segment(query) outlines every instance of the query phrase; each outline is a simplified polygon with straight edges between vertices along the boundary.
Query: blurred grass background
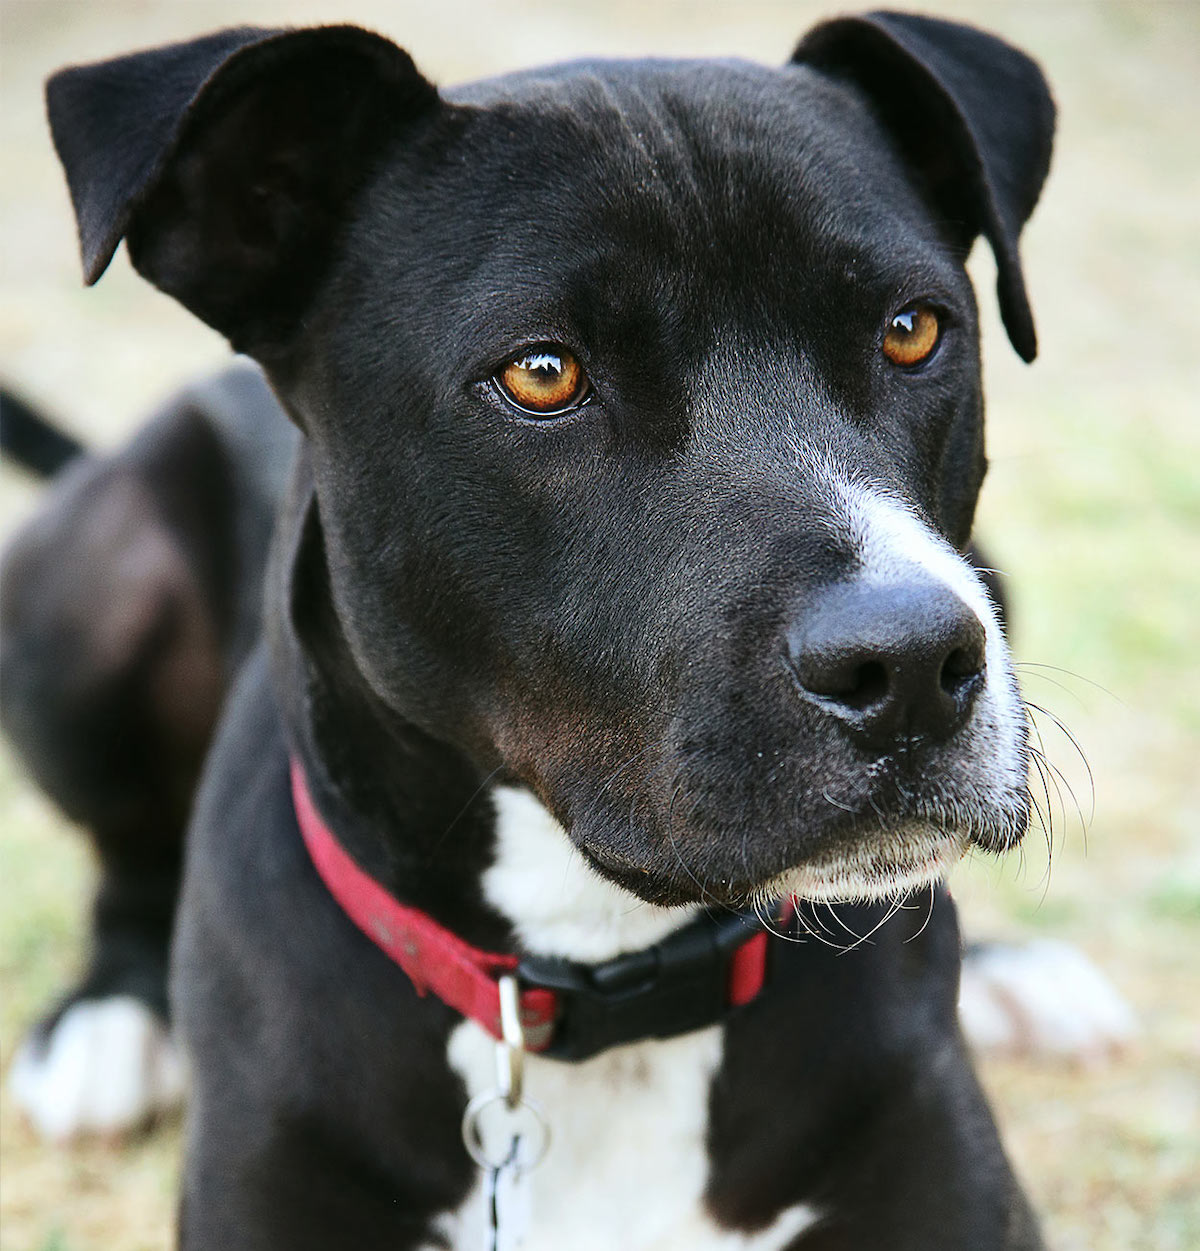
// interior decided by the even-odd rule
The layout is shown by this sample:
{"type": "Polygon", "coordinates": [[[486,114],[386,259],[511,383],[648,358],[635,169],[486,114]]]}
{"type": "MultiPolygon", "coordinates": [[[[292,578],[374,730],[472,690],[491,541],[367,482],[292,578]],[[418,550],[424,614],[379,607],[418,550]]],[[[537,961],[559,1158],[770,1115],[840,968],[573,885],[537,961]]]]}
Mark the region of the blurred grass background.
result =
{"type": "MultiPolygon", "coordinates": [[[[984,316],[991,467],[979,528],[1010,580],[1026,696],[1063,719],[1088,756],[1095,792],[1072,746],[1045,721],[1048,748],[1078,797],[1082,818],[1068,795],[1054,822],[1052,867],[1036,831],[1007,863],[968,863],[954,882],[972,933],[1061,937],[1090,953],[1136,1005],[1145,1033],[1133,1054],[1092,1070],[1005,1060],[983,1068],[1010,1146],[1059,1251],[1191,1251],[1200,1246],[1200,688],[1195,660],[1200,606],[1200,3],[935,0],[923,8],[995,29],[1042,61],[1061,106],[1057,154],[1043,202],[1025,236],[1024,256],[1040,334],[1041,359],[1028,369],[1009,351],[993,309],[991,260],[981,248],[973,259],[984,316]]],[[[553,2],[546,0],[333,3],[205,0],[5,0],[0,9],[0,373],[98,446],[115,444],[168,388],[224,359],[222,341],[134,277],[122,255],[93,292],[82,289],[67,198],[42,118],[41,79],[54,68],[232,24],[356,20],[398,39],[433,78],[448,81],[580,54],[733,54],[779,62],[806,27],[837,10],[809,3],[553,2]]],[[[179,1139],[171,1126],[125,1148],[101,1143],[68,1150],[39,1146],[5,1100],[0,1105],[0,1246],[9,1251],[157,1251],[170,1245],[179,1139]]],[[[6,1063],[22,1030],[71,975],[79,960],[92,870],[85,847],[0,753],[0,1051],[6,1063]]],[[[8,470],[0,481],[0,534],[32,508],[38,489],[8,470]]]]}

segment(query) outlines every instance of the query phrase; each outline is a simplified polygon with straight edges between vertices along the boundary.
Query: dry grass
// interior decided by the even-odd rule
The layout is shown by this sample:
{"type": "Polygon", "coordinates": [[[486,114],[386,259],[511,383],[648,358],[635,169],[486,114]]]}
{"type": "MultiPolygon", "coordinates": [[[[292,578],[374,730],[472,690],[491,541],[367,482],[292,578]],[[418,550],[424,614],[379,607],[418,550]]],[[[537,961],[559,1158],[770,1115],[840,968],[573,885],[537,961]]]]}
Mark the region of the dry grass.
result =
{"type": "MultiPolygon", "coordinates": [[[[1065,718],[1086,749],[1096,779],[1094,819],[1085,837],[1068,801],[1056,824],[1053,873],[1032,836],[1024,864],[968,865],[955,884],[974,932],[1045,933],[1077,943],[1099,960],[1136,1004],[1146,1030],[1136,1055],[1092,1071],[1004,1062],[984,1069],[1013,1152],[1046,1218],[1057,1251],[1181,1251],[1200,1246],[1200,1023],[1195,954],[1200,945],[1200,690],[1193,658],[1200,596],[1200,368],[1200,5],[1052,3],[930,3],[924,7],[988,25],[1039,55],[1054,81],[1061,109],[1060,147],[1050,184],[1024,247],[1042,341],[1042,360],[1026,371],[1009,353],[983,293],[993,464],[980,527],[1013,577],[1021,659],[1055,667],[1026,669],[1027,694],[1065,718]]],[[[52,67],[231,23],[357,18],[406,42],[429,73],[446,80],[577,53],[733,53],[778,60],[801,30],[826,11],[811,4],[609,4],[602,8],[512,0],[501,11],[474,0],[438,3],[176,2],[45,3],[6,2],[0,24],[0,118],[5,176],[0,189],[0,335],[4,372],[97,442],[113,442],[172,382],[223,357],[220,341],[133,277],[122,259],[93,293],[81,290],[65,196],[40,116],[39,80],[52,67]]],[[[179,1135],[169,1128],[130,1148],[44,1149],[2,1108],[0,1226],[5,1251],[135,1251],[168,1246],[179,1135]]],[[[24,1025],[77,963],[90,870],[83,847],[0,760],[0,966],[3,978],[0,1043],[7,1058],[24,1025]]],[[[6,475],[0,519],[6,526],[30,507],[35,491],[6,475]]],[[[1049,746],[1090,810],[1085,776],[1060,738],[1049,746]]],[[[987,256],[977,257],[981,287],[991,286],[987,256]]]]}

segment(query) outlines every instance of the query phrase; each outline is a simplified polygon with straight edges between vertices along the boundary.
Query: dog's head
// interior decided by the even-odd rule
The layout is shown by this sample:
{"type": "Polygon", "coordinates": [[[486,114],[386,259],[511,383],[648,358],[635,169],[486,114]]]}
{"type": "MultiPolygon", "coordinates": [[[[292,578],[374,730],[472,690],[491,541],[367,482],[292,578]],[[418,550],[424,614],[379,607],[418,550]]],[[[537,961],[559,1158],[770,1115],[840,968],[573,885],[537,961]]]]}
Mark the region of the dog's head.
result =
{"type": "Polygon", "coordinates": [[[969,843],[1000,850],[1019,839],[1028,817],[1024,720],[1001,631],[979,579],[963,557],[984,468],[977,318],[963,259],[979,233],[996,253],[1001,309],[1015,348],[1029,360],[1035,343],[1016,247],[1047,170],[1054,110],[1038,68],[998,39],[946,22],[880,13],[818,26],[782,69],[732,62],[595,62],[522,73],[439,94],[392,43],[354,28],[234,32],[57,75],[49,85],[50,117],[76,205],[87,277],[97,279],[124,235],[137,269],[263,363],[305,439],[333,611],[355,665],[379,701],[410,723],[531,787],[597,867],[648,899],[742,898],[762,888],[828,898],[888,893],[934,880],[969,843]]]}

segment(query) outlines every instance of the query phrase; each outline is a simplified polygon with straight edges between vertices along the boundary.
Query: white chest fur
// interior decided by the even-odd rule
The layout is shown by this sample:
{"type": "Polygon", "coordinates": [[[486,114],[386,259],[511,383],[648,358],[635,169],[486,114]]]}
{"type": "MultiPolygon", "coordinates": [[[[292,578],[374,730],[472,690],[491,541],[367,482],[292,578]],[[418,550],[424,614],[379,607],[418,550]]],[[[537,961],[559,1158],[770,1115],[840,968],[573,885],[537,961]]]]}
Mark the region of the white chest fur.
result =
{"type": "MultiPolygon", "coordinates": [[[[708,1216],[702,1200],[708,1172],[706,1133],[709,1084],[721,1058],[721,1028],[715,1027],[673,1039],[626,1046],[573,1065],[530,1056],[526,1063],[526,1093],[541,1106],[552,1130],[546,1159],[529,1175],[530,1213],[523,1251],[778,1251],[817,1218],[805,1204],[783,1212],[769,1229],[748,1235],[721,1230],[708,1216]]],[[[528,951],[594,962],[653,943],[689,918],[686,911],[649,906],[595,875],[543,807],[525,793],[504,789],[496,793],[498,824],[496,861],[483,880],[488,900],[512,920],[528,951]]],[[[494,1043],[474,1022],[465,1022],[451,1035],[448,1058],[473,1096],[495,1085],[494,1043]]],[[[472,1251],[484,1245],[482,1190],[478,1185],[463,1207],[441,1224],[454,1251],[472,1251]]]]}

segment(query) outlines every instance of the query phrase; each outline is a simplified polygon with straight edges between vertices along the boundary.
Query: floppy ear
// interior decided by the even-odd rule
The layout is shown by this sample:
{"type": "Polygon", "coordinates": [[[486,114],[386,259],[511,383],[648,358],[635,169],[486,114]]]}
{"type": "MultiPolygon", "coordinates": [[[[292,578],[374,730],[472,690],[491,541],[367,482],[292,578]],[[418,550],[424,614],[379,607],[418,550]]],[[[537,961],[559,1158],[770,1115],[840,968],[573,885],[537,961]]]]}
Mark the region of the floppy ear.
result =
{"type": "Polygon", "coordinates": [[[86,281],[93,284],[103,272],[124,235],[136,270],[246,351],[264,351],[288,338],[328,260],[346,202],[369,177],[382,151],[409,120],[438,108],[437,90],[418,73],[408,55],[390,41],[350,25],[287,31],[241,28],[116,59],[59,71],[47,83],[47,108],[55,145],[65,170],[77,218],[86,281]]]}
{"type": "Polygon", "coordinates": [[[1017,250],[1020,230],[1034,208],[1049,167],[1055,116],[1054,104],[1041,70],[1031,59],[998,38],[957,23],[897,13],[877,12],[820,24],[805,37],[791,58],[855,83],[869,97],[880,119],[896,138],[938,208],[965,247],[981,232],[989,240],[997,262],[1000,311],[1012,344],[1026,362],[1036,356],[1036,337],[1017,250]]]}

